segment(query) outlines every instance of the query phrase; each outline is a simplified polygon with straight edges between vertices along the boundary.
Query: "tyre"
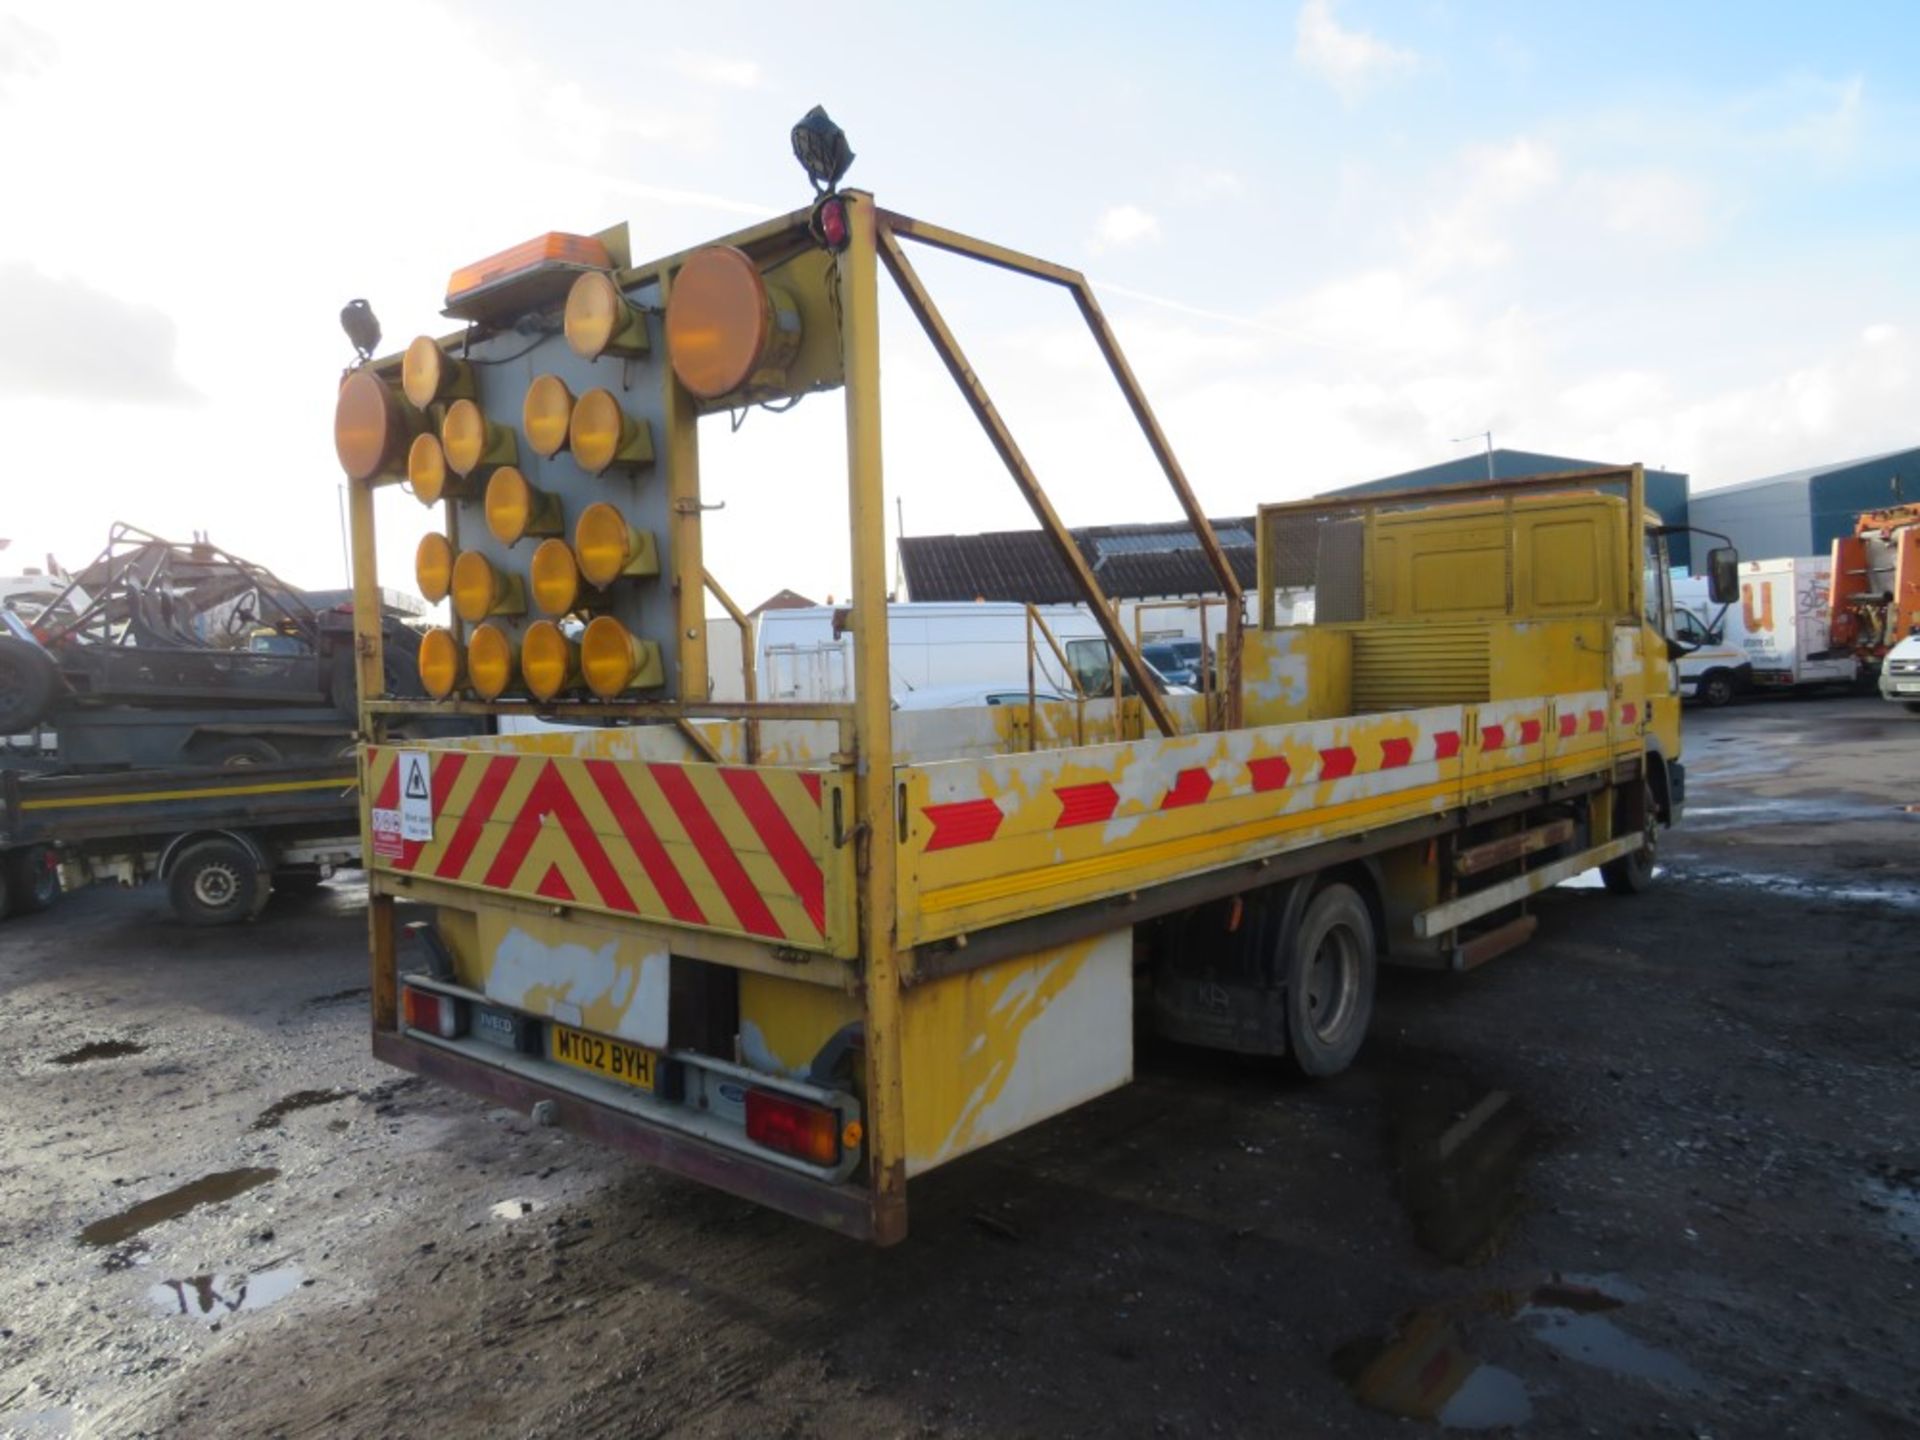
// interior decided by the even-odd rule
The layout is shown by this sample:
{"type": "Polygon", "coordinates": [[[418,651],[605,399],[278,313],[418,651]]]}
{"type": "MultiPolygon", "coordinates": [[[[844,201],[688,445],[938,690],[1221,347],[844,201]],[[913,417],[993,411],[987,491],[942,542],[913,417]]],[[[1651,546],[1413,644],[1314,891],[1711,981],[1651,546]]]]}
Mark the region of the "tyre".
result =
{"type": "Polygon", "coordinates": [[[271,891],[270,877],[248,847],[231,838],[217,837],[194,844],[175,861],[169,881],[169,895],[176,914],[189,925],[208,927],[238,923],[259,914],[271,891]]]}
{"type": "Polygon", "coordinates": [[[1361,894],[1346,884],[1332,884],[1319,891],[1307,905],[1286,956],[1286,1018],[1289,1062],[1302,1074],[1313,1079],[1334,1075],[1351,1065],[1371,1023],[1377,971],[1376,941],[1371,913],[1361,894]]]}
{"type": "Polygon", "coordinates": [[[1641,893],[1652,887],[1656,879],[1658,822],[1654,797],[1650,790],[1645,792],[1643,802],[1645,819],[1644,842],[1640,849],[1601,865],[1602,880],[1607,890],[1616,895],[1633,895],[1641,893]]]}
{"type": "Polygon", "coordinates": [[[0,735],[10,735],[30,730],[45,718],[62,688],[58,668],[51,656],[38,646],[11,636],[0,636],[0,735]]]}
{"type": "Polygon", "coordinates": [[[5,857],[6,887],[14,914],[39,913],[49,908],[62,893],[54,852],[45,845],[35,845],[13,851],[5,857]]]}
{"type": "Polygon", "coordinates": [[[280,763],[284,757],[280,749],[267,741],[251,737],[234,737],[213,742],[199,749],[195,757],[203,763],[222,768],[236,768],[280,763]]]}
{"type": "Polygon", "coordinates": [[[1722,708],[1734,700],[1736,692],[1731,674],[1723,670],[1714,670],[1704,676],[1699,683],[1698,696],[1702,703],[1710,708],[1722,708]]]}

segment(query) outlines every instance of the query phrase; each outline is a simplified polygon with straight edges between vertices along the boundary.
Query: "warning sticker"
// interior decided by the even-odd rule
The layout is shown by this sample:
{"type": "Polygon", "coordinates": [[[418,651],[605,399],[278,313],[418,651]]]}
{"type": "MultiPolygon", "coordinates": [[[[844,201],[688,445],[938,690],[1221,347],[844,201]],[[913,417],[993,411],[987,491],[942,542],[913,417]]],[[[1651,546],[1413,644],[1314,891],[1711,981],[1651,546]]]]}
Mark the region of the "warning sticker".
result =
{"type": "Polygon", "coordinates": [[[397,809],[374,808],[371,812],[371,834],[373,855],[377,858],[393,859],[402,858],[404,853],[401,812],[397,809]]]}
{"type": "Polygon", "coordinates": [[[425,843],[433,839],[433,810],[431,790],[431,770],[427,753],[417,751],[400,751],[397,756],[400,778],[400,832],[402,840],[425,843]]]}

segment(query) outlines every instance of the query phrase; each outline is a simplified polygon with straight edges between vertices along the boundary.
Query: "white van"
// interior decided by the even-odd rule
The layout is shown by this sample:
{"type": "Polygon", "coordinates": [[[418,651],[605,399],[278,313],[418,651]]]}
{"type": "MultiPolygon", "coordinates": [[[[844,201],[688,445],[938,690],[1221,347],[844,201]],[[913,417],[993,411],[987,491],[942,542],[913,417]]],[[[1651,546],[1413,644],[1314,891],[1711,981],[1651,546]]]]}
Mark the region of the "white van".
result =
{"type": "MultiPolygon", "coordinates": [[[[1026,606],[1011,602],[906,602],[889,605],[890,683],[896,702],[924,689],[986,687],[1010,693],[1027,689],[1029,639],[1026,606]]],[[[852,641],[843,607],[815,607],[763,611],[756,619],[757,690],[761,698],[772,701],[838,702],[852,700],[852,641]]],[[[1036,606],[1042,621],[1063,650],[1073,674],[1071,680],[1044,636],[1034,631],[1034,685],[1041,692],[1072,694],[1075,680],[1089,697],[1112,693],[1113,671],[1104,634],[1090,612],[1077,605],[1036,606]]]]}
{"type": "Polygon", "coordinates": [[[1732,612],[1737,628],[1730,631],[1751,660],[1756,688],[1786,690],[1828,685],[1852,685],[1859,679],[1860,665],[1852,653],[1832,650],[1829,635],[1832,561],[1826,557],[1789,557],[1743,562],[1740,567],[1741,600],[1732,612]]]}
{"type": "Polygon", "coordinates": [[[1730,643],[1728,629],[1734,607],[1713,605],[1706,577],[1676,577],[1672,583],[1674,638],[1693,649],[1677,658],[1682,701],[1695,701],[1713,708],[1723,707],[1752,687],[1753,664],[1738,643],[1730,643]]]}

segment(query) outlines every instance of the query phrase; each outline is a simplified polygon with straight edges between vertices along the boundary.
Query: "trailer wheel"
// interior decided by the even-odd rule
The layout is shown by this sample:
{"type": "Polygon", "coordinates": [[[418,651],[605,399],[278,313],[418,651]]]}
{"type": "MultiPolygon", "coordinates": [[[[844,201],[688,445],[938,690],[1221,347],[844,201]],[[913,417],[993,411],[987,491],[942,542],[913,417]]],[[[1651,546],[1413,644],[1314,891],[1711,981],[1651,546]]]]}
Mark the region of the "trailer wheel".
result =
{"type": "Polygon", "coordinates": [[[1362,896],[1348,884],[1331,884],[1315,895],[1304,912],[1286,957],[1288,1055],[1292,1066],[1310,1079],[1335,1075],[1352,1064],[1370,1024],[1378,963],[1372,914],[1362,896]]]}
{"type": "Polygon", "coordinates": [[[50,908],[60,895],[61,889],[54,851],[43,845],[33,845],[13,851],[5,857],[5,889],[14,914],[38,913],[50,908]]]}
{"type": "Polygon", "coordinates": [[[10,735],[28,731],[45,718],[60,690],[60,677],[57,665],[45,650],[12,636],[0,636],[0,735],[10,735]]]}
{"type": "Polygon", "coordinates": [[[269,742],[254,737],[239,737],[219,741],[207,746],[198,758],[206,764],[223,768],[238,768],[279,763],[284,758],[280,749],[269,742]]]}
{"type": "Polygon", "coordinates": [[[175,861],[169,882],[170,899],[177,915],[188,924],[205,927],[235,924],[257,915],[267,902],[271,886],[270,876],[248,847],[231,838],[215,837],[193,845],[175,861]]]}

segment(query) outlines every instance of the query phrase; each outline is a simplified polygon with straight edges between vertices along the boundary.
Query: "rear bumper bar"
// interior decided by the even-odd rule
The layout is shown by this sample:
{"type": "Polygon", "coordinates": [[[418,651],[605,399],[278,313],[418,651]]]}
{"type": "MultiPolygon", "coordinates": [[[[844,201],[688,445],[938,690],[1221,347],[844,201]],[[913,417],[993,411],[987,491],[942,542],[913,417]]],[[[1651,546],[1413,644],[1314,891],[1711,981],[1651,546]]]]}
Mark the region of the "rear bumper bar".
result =
{"type": "Polygon", "coordinates": [[[871,1240],[872,1214],[864,1187],[830,1185],[666,1129],[625,1111],[401,1035],[376,1029],[372,1038],[373,1053],[380,1061],[520,1111],[546,1101],[554,1125],[629,1153],[645,1163],[860,1240],[871,1240]]]}

